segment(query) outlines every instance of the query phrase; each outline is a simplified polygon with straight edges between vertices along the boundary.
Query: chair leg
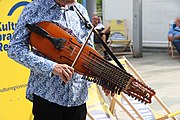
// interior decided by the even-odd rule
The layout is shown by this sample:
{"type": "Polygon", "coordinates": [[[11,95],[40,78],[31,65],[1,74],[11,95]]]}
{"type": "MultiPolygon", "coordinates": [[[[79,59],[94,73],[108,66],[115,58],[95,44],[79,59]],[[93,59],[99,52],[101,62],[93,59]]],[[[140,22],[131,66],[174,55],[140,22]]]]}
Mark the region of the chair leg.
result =
{"type": "Polygon", "coordinates": [[[173,45],[171,46],[172,58],[180,58],[180,57],[179,53],[178,55],[175,55],[176,49],[173,45]]]}
{"type": "Polygon", "coordinates": [[[176,49],[172,44],[173,43],[168,42],[168,52],[170,56],[171,54],[171,58],[174,58],[172,59],[176,58],[180,58],[180,55],[175,55],[176,49]]]}
{"type": "Polygon", "coordinates": [[[171,46],[169,42],[168,43],[168,54],[171,55],[171,46]]]}
{"type": "Polygon", "coordinates": [[[113,97],[111,101],[109,109],[110,111],[114,116],[115,112],[115,98],[113,97]]]}
{"type": "Polygon", "coordinates": [[[91,120],[95,120],[92,115],[88,112],[87,111],[87,115],[90,119],[91,120]]]}
{"type": "Polygon", "coordinates": [[[129,47],[131,41],[130,41],[124,46],[123,50],[124,52],[127,48],[128,47],[129,47]]]}
{"type": "Polygon", "coordinates": [[[171,55],[173,59],[174,57],[174,49],[172,45],[171,46],[171,55]]]}

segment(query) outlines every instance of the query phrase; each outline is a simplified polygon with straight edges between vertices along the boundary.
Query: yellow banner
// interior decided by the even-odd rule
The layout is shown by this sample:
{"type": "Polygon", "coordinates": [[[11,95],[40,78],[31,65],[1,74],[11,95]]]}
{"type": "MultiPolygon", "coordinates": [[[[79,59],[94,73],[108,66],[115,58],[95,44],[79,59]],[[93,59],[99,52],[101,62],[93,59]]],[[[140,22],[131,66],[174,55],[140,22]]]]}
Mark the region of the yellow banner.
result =
{"type": "Polygon", "coordinates": [[[29,0],[24,1],[18,0],[10,0],[12,1],[6,0],[0,0],[0,120],[32,120],[32,116],[31,112],[32,104],[25,98],[26,88],[28,80],[29,74],[29,70],[23,66],[8,58],[7,53],[7,52],[9,41],[11,37],[17,22],[19,16],[21,12],[25,5],[26,5],[31,1],[29,0]]]}

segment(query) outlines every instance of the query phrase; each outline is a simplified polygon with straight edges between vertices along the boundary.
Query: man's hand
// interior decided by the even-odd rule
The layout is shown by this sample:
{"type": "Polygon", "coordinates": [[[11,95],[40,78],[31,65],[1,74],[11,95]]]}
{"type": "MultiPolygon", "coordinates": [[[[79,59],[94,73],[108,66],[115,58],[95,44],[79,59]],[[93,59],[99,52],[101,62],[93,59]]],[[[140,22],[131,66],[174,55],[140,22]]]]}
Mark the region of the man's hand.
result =
{"type": "Polygon", "coordinates": [[[174,36],[173,39],[173,40],[178,39],[180,39],[180,35],[176,35],[178,36],[174,36]]]}
{"type": "Polygon", "coordinates": [[[108,96],[110,93],[112,98],[113,96],[114,98],[115,93],[113,92],[112,92],[106,88],[102,87],[103,90],[106,96],[108,96]]]}
{"type": "Polygon", "coordinates": [[[55,75],[59,75],[57,76],[61,77],[62,80],[66,83],[71,79],[74,72],[74,68],[71,67],[66,64],[56,64],[54,68],[53,69],[52,73],[55,75]]]}

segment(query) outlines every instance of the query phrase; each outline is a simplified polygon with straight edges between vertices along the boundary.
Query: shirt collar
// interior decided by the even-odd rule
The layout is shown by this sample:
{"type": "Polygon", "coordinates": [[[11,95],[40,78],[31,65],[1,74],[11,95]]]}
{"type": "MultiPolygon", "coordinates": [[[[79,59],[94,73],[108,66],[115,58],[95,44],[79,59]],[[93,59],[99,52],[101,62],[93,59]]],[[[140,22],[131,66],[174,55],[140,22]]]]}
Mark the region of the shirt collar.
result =
{"type": "Polygon", "coordinates": [[[73,7],[71,6],[67,6],[67,5],[64,7],[60,7],[57,2],[54,1],[56,0],[51,0],[50,4],[49,2],[50,6],[50,9],[52,9],[57,6],[61,8],[63,10],[73,10],[73,7]]]}

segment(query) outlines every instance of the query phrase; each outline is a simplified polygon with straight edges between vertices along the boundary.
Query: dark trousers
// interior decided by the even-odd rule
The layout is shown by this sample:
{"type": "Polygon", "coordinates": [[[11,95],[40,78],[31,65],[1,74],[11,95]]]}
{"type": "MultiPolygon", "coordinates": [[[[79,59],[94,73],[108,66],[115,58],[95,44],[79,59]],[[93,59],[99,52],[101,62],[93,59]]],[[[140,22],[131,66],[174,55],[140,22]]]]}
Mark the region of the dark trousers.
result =
{"type": "Polygon", "coordinates": [[[57,105],[59,104],[52,103],[36,95],[34,95],[33,108],[33,110],[34,120],[86,120],[87,109],[86,108],[86,104],[80,105],[81,106],[72,107],[68,107],[57,105]]]}
{"type": "Polygon", "coordinates": [[[177,48],[176,49],[180,55],[180,39],[176,39],[172,41],[173,45],[177,48]]]}

